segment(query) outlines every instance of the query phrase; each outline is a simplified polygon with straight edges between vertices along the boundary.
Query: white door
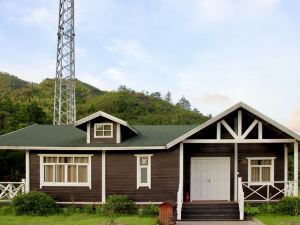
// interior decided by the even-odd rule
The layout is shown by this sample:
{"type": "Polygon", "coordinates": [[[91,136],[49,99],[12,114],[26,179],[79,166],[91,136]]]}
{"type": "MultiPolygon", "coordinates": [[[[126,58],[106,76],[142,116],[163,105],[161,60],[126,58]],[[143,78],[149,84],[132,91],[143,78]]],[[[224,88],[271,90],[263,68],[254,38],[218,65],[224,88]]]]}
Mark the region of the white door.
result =
{"type": "Polygon", "coordinates": [[[212,158],[204,157],[199,158],[197,157],[192,157],[191,160],[191,200],[230,200],[230,158],[224,157],[216,157],[212,158]]]}

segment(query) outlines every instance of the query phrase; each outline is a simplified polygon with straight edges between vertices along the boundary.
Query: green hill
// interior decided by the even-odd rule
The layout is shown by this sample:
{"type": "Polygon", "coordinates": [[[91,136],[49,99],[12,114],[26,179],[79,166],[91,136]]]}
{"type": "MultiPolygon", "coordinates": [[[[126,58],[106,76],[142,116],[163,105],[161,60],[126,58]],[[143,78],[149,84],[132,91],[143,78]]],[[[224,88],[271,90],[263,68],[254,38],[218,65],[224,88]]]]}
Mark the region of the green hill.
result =
{"type": "MultiPolygon", "coordinates": [[[[132,124],[200,124],[209,118],[203,115],[196,109],[190,110],[190,103],[184,98],[176,105],[170,103],[170,92],[165,101],[158,92],[148,94],[134,91],[123,86],[116,91],[102,91],[86,83],[77,80],[76,87],[77,115],[78,119],[95,112],[101,110],[125,120],[132,124]]],[[[46,79],[39,84],[25,81],[7,73],[0,72],[0,135],[36,123],[51,124],[52,122],[54,87],[54,79],[46,79]]],[[[0,181],[20,181],[24,176],[24,152],[6,151],[0,151],[0,181]]]]}
{"type": "MultiPolygon", "coordinates": [[[[157,92],[151,94],[134,91],[123,86],[116,91],[102,91],[86,83],[76,80],[77,119],[79,119],[87,115],[95,112],[101,110],[125,120],[132,124],[201,124],[209,118],[203,115],[197,110],[192,110],[187,107],[179,106],[162,99],[161,94],[157,92]]],[[[52,123],[54,84],[54,79],[46,79],[39,84],[29,82],[22,80],[15,76],[7,73],[0,72],[0,134],[8,132],[36,123],[52,123]]]]}

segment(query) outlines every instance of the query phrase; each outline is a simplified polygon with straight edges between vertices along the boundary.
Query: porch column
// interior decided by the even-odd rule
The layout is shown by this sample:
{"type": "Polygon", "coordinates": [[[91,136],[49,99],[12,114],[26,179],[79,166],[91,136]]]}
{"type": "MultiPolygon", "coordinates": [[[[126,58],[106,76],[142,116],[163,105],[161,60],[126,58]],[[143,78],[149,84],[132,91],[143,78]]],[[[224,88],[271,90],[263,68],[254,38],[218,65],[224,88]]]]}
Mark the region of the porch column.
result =
{"type": "Polygon", "coordinates": [[[294,188],[294,196],[298,196],[298,142],[296,142],[298,141],[294,142],[294,183],[295,181],[294,188]]]}
{"type": "Polygon", "coordinates": [[[181,141],[180,146],[180,158],[179,173],[179,183],[181,186],[182,192],[183,190],[183,165],[184,161],[183,148],[183,144],[181,141]]]}
{"type": "Polygon", "coordinates": [[[179,161],[179,186],[177,196],[177,220],[181,220],[181,214],[183,199],[183,173],[184,157],[183,150],[184,152],[183,146],[184,146],[182,141],[180,144],[179,161]]]}
{"type": "Polygon", "coordinates": [[[30,190],[30,161],[29,156],[30,158],[29,150],[26,150],[25,161],[25,193],[28,193],[30,190]]]}
{"type": "Polygon", "coordinates": [[[234,201],[237,201],[237,187],[238,183],[237,185],[238,177],[238,145],[236,142],[234,145],[234,201]]]}
{"type": "Polygon", "coordinates": [[[288,149],[287,144],[284,144],[284,181],[287,182],[288,180],[288,149]]]}
{"type": "Polygon", "coordinates": [[[106,151],[102,150],[102,176],[101,174],[102,178],[102,203],[106,203],[106,151]]]}
{"type": "Polygon", "coordinates": [[[287,180],[288,182],[288,149],[287,144],[284,144],[284,178],[285,186],[284,184],[285,189],[285,193],[286,195],[286,191],[288,186],[287,180]]]}

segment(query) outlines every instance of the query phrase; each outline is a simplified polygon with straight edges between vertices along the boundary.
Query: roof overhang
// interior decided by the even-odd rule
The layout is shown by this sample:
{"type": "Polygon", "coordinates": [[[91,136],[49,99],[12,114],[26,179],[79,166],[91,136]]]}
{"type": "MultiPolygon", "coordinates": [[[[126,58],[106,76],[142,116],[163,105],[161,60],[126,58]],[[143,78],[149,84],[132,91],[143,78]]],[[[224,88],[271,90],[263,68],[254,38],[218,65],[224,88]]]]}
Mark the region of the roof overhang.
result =
{"type": "Polygon", "coordinates": [[[128,128],[134,132],[134,133],[139,134],[139,131],[137,130],[126,122],[126,121],[123,120],[106,113],[102,111],[99,111],[95,113],[81,119],[75,122],[74,126],[78,126],[88,122],[98,117],[103,117],[107,119],[120,124],[128,128]]]}
{"type": "Polygon", "coordinates": [[[0,146],[0,150],[45,150],[74,150],[84,150],[103,151],[109,151],[128,150],[162,150],[166,149],[166,146],[141,146],[121,147],[58,147],[32,146],[0,146]]]}
{"type": "Polygon", "coordinates": [[[246,110],[265,121],[282,131],[289,135],[298,141],[300,141],[300,136],[286,127],[280,124],[274,120],[268,117],[267,116],[248,105],[242,102],[239,102],[226,110],[200,125],[190,131],[186,133],[174,140],[170,142],[165,147],[170,148],[175,145],[183,141],[191,136],[196,133],[207,127],[220,120],[224,117],[231,113],[240,108],[242,108],[246,110]]]}

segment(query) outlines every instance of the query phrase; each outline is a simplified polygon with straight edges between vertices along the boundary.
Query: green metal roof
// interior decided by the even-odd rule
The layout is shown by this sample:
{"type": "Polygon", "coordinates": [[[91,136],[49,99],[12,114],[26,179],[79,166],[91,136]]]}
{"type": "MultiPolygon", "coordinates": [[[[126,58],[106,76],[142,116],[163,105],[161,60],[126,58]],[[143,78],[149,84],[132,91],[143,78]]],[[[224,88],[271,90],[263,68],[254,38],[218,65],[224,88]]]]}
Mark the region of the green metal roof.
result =
{"type": "Polygon", "coordinates": [[[66,125],[33,125],[19,130],[0,136],[0,146],[21,146],[44,147],[133,147],[156,146],[164,146],[170,142],[196,127],[198,125],[135,125],[134,128],[139,130],[140,134],[126,140],[119,144],[92,143],[88,144],[86,142],[86,132],[83,131],[75,127],[66,125]]]}

